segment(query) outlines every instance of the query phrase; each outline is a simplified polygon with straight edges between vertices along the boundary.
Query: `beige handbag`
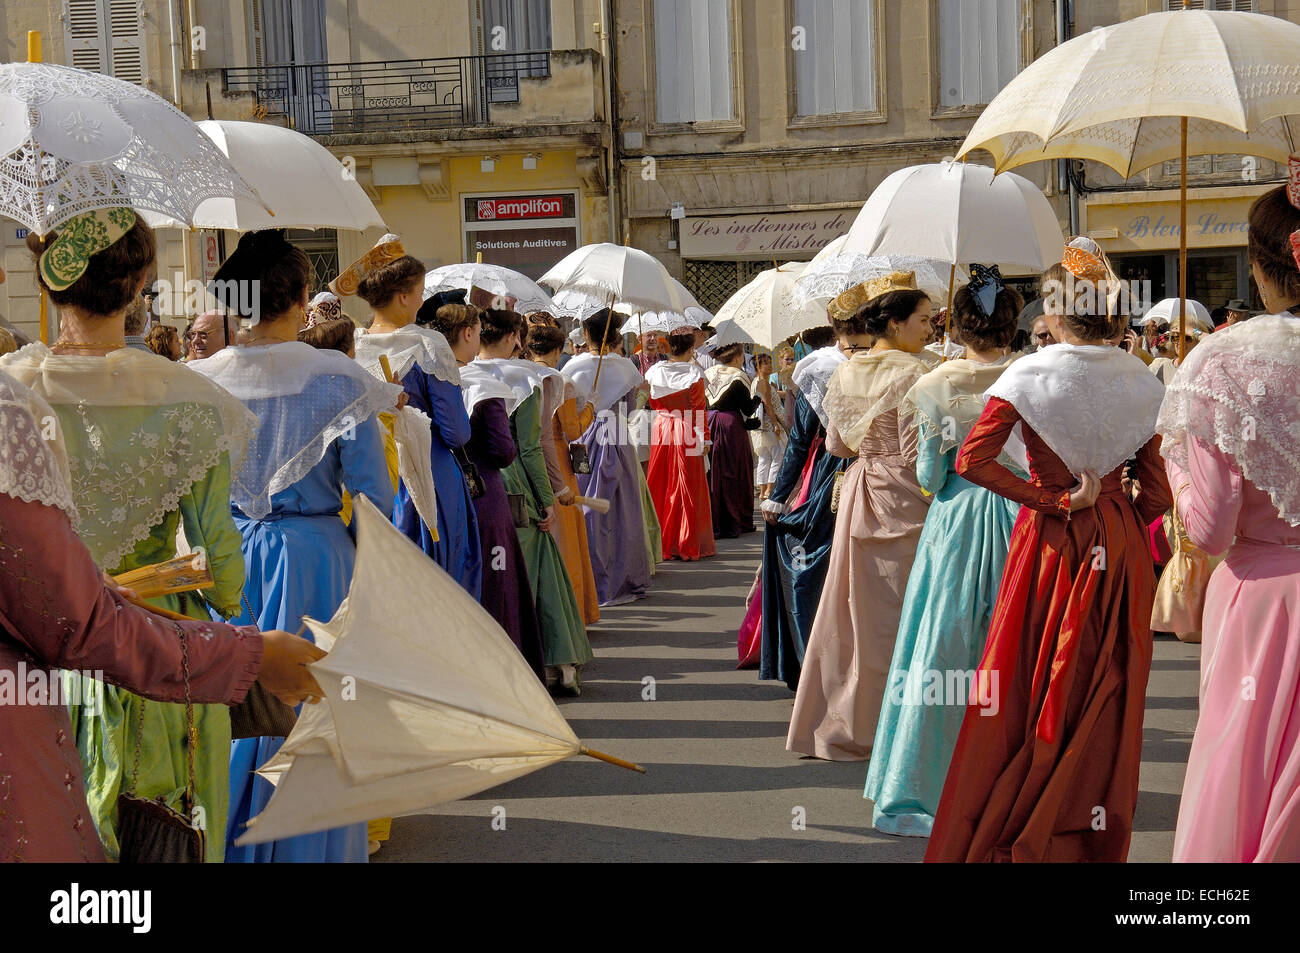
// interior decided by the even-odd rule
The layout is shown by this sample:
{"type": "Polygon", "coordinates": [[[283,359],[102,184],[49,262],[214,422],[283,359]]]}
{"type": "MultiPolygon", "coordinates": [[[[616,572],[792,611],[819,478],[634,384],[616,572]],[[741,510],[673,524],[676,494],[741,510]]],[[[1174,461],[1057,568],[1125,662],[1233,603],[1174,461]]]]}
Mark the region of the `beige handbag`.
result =
{"type": "Polygon", "coordinates": [[[1213,569],[1219,560],[1213,559],[1189,540],[1178,512],[1176,495],[1174,506],[1166,519],[1171,521],[1173,553],[1162,573],[1156,588],[1150,624],[1153,631],[1173,632],[1183,642],[1200,643],[1205,597],[1209,579],[1213,569]]]}

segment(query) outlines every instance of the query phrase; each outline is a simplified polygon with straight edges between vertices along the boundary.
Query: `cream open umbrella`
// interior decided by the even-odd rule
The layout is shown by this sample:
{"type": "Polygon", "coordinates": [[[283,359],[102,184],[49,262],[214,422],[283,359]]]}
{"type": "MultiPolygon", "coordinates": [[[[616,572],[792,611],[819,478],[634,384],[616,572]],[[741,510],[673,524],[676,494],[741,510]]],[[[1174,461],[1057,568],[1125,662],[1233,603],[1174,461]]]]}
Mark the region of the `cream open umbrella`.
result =
{"type": "Polygon", "coordinates": [[[598,299],[611,299],[645,311],[668,311],[684,313],[686,306],[699,304],[667,271],[659,261],[647,253],[631,247],[606,243],[582,246],[565,257],[540,278],[538,283],[551,288],[554,293],[563,290],[579,291],[598,299]]]}
{"type": "Polygon", "coordinates": [[[1224,153],[1260,156],[1284,162],[1297,147],[1294,131],[1300,128],[1300,25],[1276,17],[1240,12],[1177,10],[1150,14],[1081,35],[1043,55],[1005,86],[978,118],[958,155],[981,149],[990,152],[999,171],[1043,159],[1072,158],[1102,162],[1126,178],[1161,161],[1181,158],[1180,299],[1186,299],[1186,156],[1224,153]]]}
{"type": "Polygon", "coordinates": [[[813,303],[798,305],[795,300],[795,280],[805,268],[804,263],[788,263],[761,272],[732,295],[719,309],[716,316],[715,347],[735,343],[752,343],[769,349],[801,331],[828,323],[825,309],[813,303]]]}
{"type": "Polygon", "coordinates": [[[637,770],[645,769],[583,747],[511,640],[483,607],[361,496],[354,503],[359,548],[348,597],[330,621],[304,620],[328,655],[310,666],[325,695],[320,705],[306,706],[281,750],[258,771],[277,787],[263,812],[251,820],[238,845],[258,843],[385,816],[426,812],[442,803],[463,798],[574,755],[586,755],[637,770]]]}
{"type": "Polygon", "coordinates": [[[514,310],[525,314],[536,311],[552,312],[554,305],[550,295],[527,276],[503,266],[480,262],[447,264],[426,273],[423,296],[425,300],[438,292],[459,289],[467,291],[471,288],[477,288],[491,295],[514,299],[514,310]]]}
{"type": "Polygon", "coordinates": [[[137,85],[95,72],[46,63],[0,63],[0,213],[43,235],[84,211],[125,205],[143,213],[155,213],[191,225],[196,209],[209,198],[239,196],[264,208],[260,197],[194,122],[161,97],[137,85]]]}
{"type": "Polygon", "coordinates": [[[263,123],[228,120],[205,120],[196,125],[229,160],[235,171],[262,195],[274,198],[274,214],[248,196],[216,196],[199,202],[190,221],[177,220],[168,215],[145,215],[155,227],[179,225],[247,231],[271,228],[327,228],[361,230],[386,227],[381,216],[356,179],[355,174],[319,142],[292,129],[263,123]]]}

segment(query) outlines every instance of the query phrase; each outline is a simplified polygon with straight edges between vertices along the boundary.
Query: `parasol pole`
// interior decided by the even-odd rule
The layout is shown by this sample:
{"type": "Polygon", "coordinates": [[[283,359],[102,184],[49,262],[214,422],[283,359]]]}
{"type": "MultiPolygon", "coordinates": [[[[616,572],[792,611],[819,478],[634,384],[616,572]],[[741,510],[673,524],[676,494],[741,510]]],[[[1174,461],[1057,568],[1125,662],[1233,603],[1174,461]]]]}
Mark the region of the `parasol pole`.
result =
{"type": "Polygon", "coordinates": [[[941,363],[948,359],[947,348],[947,343],[950,336],[952,316],[952,308],[954,293],[956,261],[954,261],[950,269],[947,303],[945,314],[945,326],[944,339],[941,343],[941,363]]]}
{"type": "Polygon", "coordinates": [[[579,753],[583,755],[640,773],[646,773],[646,769],[641,765],[618,758],[589,748],[585,746],[579,746],[579,753]]]}
{"type": "MultiPolygon", "coordinates": [[[[49,334],[48,307],[47,295],[43,284],[38,279],[37,283],[39,295],[39,337],[42,344],[48,344],[49,334]]],[[[43,63],[42,44],[42,37],[39,31],[32,30],[27,32],[28,63],[43,63]]],[[[37,186],[39,191],[41,185],[40,178],[41,162],[36,163],[37,186]]]]}
{"type": "Polygon", "coordinates": [[[600,350],[598,356],[598,365],[596,374],[593,381],[592,390],[594,396],[597,388],[605,354],[607,337],[613,314],[612,307],[615,300],[615,294],[611,291],[609,303],[607,309],[607,319],[604,331],[600,343],[600,350]]]}
{"type": "Polygon", "coordinates": [[[1186,355],[1186,308],[1187,258],[1187,144],[1188,118],[1184,115],[1180,120],[1181,160],[1180,187],[1180,225],[1179,272],[1179,363],[1181,364],[1186,355]]]}

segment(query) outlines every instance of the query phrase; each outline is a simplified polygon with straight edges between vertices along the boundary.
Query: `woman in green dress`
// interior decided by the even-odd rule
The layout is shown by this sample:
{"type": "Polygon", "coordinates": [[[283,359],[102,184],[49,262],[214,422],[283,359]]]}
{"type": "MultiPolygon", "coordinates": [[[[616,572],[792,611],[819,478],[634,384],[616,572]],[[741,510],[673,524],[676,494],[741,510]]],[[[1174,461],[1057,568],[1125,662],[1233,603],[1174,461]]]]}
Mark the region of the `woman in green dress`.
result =
{"type": "MultiPolygon", "coordinates": [[[[503,381],[514,393],[514,402],[507,401],[512,435],[518,448],[515,460],[502,471],[507,494],[521,499],[525,510],[516,524],[541,627],[548,685],[565,694],[580,695],[579,668],[593,657],[574,590],[553,531],[556,501],[548,475],[542,441],[551,439],[551,418],[563,402],[564,379],[558,372],[533,362],[511,358],[520,348],[521,316],[514,311],[490,309],[482,313],[479,358],[472,364],[503,381]]],[[[485,574],[485,585],[489,584],[490,572],[485,574]]]]}
{"type": "MultiPolygon", "coordinates": [[[[175,557],[179,528],[193,551],[195,567],[206,565],[215,580],[210,590],[150,600],[153,604],[200,619],[236,615],[245,574],[238,533],[229,512],[231,463],[241,458],[257,421],[237,400],[198,374],[161,356],[124,347],[124,314],[142,289],[155,258],[154,234],[130,209],[111,209],[84,214],[67,223],[60,235],[28,240],[38,258],[37,277],[59,310],[59,336],[53,347],[35,343],[0,360],[6,371],[51,403],[69,456],[73,498],[81,517],[78,530],[99,567],[114,575],[175,557]]],[[[205,860],[218,862],[224,857],[230,732],[227,706],[194,705],[196,802],[183,803],[188,777],[184,705],[147,701],[126,690],[106,685],[68,692],[69,699],[96,698],[97,703],[72,707],[71,718],[84,772],[87,799],[108,859],[117,860],[117,796],[128,791],[144,798],[162,798],[205,830],[205,860]]]]}

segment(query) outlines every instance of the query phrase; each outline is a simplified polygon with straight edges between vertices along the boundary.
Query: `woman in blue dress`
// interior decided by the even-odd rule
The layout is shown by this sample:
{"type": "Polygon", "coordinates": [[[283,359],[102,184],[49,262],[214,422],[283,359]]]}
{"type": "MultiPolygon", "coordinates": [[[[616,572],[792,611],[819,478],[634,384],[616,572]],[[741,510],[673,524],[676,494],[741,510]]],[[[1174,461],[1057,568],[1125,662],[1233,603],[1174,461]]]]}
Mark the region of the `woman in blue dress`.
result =
{"type": "MultiPolygon", "coordinates": [[[[243,612],[236,623],[298,631],[305,616],[328,621],[346,595],[355,559],[355,542],[340,517],[343,490],[367,496],[383,513],[392,513],[393,499],[376,415],[395,406],[401,389],[378,381],[341,353],[316,349],[295,340],[306,303],[310,265],[305,253],[285,242],[281,231],[246,234],[217,275],[218,281],[259,282],[256,303],[241,302],[241,315],[254,321],[250,343],[188,365],[233,393],[261,421],[242,467],[232,482],[232,509],[247,567],[243,612]]],[[[283,737],[235,739],[231,751],[227,862],[363,862],[368,858],[365,823],[248,847],[233,846],[249,819],[263,810],[275,787],[253,772],[279,750],[283,737]]]]}
{"type": "MultiPolygon", "coordinates": [[[[399,484],[392,522],[476,599],[481,598],[482,552],[475,508],[455,454],[471,440],[471,425],[463,404],[457,361],[446,338],[426,321],[416,322],[421,306],[425,269],[421,262],[405,253],[395,236],[388,235],[369,253],[382,261],[357,279],[356,291],[374,310],[374,319],[369,328],[356,334],[357,361],[373,374],[379,375],[378,355],[387,355],[393,373],[406,392],[409,405],[430,417],[432,437],[430,460],[437,504],[437,526],[431,529],[421,518],[405,485],[399,484]]],[[[348,281],[340,276],[341,290],[348,291],[348,281]]],[[[431,298],[429,308],[436,313],[436,304],[431,298]]]]}
{"type": "MultiPolygon", "coordinates": [[[[958,450],[984,409],[985,392],[1012,362],[1007,349],[1016,331],[1021,298],[1014,290],[1004,287],[996,270],[974,265],[971,283],[955,294],[952,325],[966,348],[964,359],[948,360],[916,382],[904,399],[899,418],[912,417],[910,430],[917,442],[917,477],[921,487],[932,496],[907,587],[885,695],[873,745],[864,796],[873,801],[873,826],[886,834],[929,837],[974,677],[983,651],[1019,505],[954,473],[958,450]]],[[[1024,475],[1024,461],[1007,461],[1024,475]]]]}

